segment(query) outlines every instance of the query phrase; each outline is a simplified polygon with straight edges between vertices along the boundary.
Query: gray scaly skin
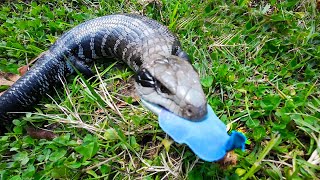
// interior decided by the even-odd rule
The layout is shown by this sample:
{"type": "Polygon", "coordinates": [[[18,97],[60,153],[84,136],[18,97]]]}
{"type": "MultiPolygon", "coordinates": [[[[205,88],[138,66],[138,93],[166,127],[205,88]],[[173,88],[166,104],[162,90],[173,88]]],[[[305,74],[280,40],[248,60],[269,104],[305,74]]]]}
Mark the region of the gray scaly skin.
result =
{"type": "Polygon", "coordinates": [[[121,14],[101,17],[87,21],[77,26],[65,33],[44,53],[39,58],[33,67],[22,77],[11,86],[0,98],[0,119],[3,124],[13,119],[17,114],[9,112],[27,112],[33,106],[66,76],[74,71],[72,67],[76,67],[80,71],[86,75],[90,75],[91,71],[86,65],[96,59],[110,57],[123,60],[137,73],[135,85],[138,93],[146,106],[150,109],[157,113],[154,107],[160,109],[163,107],[179,116],[192,120],[196,120],[202,118],[206,113],[206,99],[200,84],[198,75],[190,64],[187,54],[181,49],[179,40],[164,26],[155,21],[143,16],[125,14],[121,14]]]}

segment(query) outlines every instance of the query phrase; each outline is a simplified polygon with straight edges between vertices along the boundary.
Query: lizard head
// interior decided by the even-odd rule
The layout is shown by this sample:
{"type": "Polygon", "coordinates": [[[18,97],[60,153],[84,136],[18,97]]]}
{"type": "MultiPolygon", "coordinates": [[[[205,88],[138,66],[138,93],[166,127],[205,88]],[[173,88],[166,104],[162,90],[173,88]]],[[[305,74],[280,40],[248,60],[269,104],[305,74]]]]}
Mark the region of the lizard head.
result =
{"type": "Polygon", "coordinates": [[[186,119],[196,121],[204,117],[207,113],[206,98],[201,86],[198,74],[188,61],[173,55],[171,57],[163,56],[153,61],[142,66],[138,72],[137,72],[135,85],[138,93],[144,105],[153,112],[157,114],[164,108],[179,116],[180,116],[186,119]]]}

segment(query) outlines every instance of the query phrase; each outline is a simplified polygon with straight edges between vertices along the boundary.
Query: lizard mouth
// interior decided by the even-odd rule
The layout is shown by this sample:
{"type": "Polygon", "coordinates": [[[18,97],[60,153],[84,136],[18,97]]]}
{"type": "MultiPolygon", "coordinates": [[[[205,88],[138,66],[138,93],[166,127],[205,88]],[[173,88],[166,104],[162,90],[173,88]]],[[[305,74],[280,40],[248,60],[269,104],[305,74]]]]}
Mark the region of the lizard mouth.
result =
{"type": "Polygon", "coordinates": [[[148,101],[143,99],[142,97],[141,100],[141,101],[144,106],[151,111],[157,115],[159,115],[162,110],[165,109],[165,108],[159,105],[149,102],[148,101]]]}
{"type": "MultiPolygon", "coordinates": [[[[159,115],[163,109],[164,110],[170,111],[170,110],[162,106],[148,101],[142,98],[141,97],[141,101],[144,106],[151,111],[157,115],[159,115]]],[[[195,117],[191,116],[187,116],[183,114],[176,114],[176,116],[179,116],[187,120],[194,121],[200,121],[204,118],[207,113],[206,108],[205,111],[199,111],[198,115],[195,117]]],[[[203,109],[202,106],[201,108],[203,109]]]]}

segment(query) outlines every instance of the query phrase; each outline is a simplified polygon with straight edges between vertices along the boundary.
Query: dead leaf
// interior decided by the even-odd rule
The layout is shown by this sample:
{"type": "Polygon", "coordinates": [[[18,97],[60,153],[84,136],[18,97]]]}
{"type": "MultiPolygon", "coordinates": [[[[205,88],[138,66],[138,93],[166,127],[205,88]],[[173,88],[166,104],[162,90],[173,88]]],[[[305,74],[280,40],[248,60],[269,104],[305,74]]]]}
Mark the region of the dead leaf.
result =
{"type": "Polygon", "coordinates": [[[25,65],[23,66],[19,68],[18,67],[18,71],[21,76],[25,74],[29,69],[29,65],[25,65]]]}
{"type": "Polygon", "coordinates": [[[29,136],[30,135],[32,138],[37,139],[44,139],[51,140],[58,136],[57,135],[50,131],[42,129],[36,129],[31,127],[27,127],[26,129],[29,136]]]}
{"type": "Polygon", "coordinates": [[[4,85],[11,86],[14,82],[7,80],[4,78],[0,76],[0,85],[4,85]]]}
{"type": "MultiPolygon", "coordinates": [[[[0,86],[12,86],[16,80],[17,81],[20,77],[20,76],[16,74],[10,73],[6,73],[0,72],[0,86]]],[[[0,94],[1,96],[3,92],[1,92],[0,94]]]]}
{"type": "Polygon", "coordinates": [[[140,98],[135,89],[135,84],[134,86],[135,80],[135,78],[134,77],[130,77],[132,78],[128,78],[130,79],[126,81],[124,80],[120,81],[118,85],[117,85],[119,88],[119,94],[121,94],[123,96],[128,96],[132,97],[134,101],[139,101],[140,98]]]}
{"type": "Polygon", "coordinates": [[[95,114],[104,114],[106,112],[102,109],[99,109],[95,111],[95,114]]]}
{"type": "Polygon", "coordinates": [[[230,166],[233,166],[237,164],[237,154],[234,153],[234,151],[231,151],[227,152],[223,159],[222,159],[217,162],[220,166],[221,168],[226,169],[230,166]]]}
{"type": "Polygon", "coordinates": [[[22,66],[23,67],[18,68],[19,73],[22,77],[29,69],[30,65],[34,63],[36,61],[42,56],[46,53],[48,52],[46,51],[43,52],[37,56],[37,57],[32,60],[26,65],[22,66]]]}
{"type": "MultiPolygon", "coordinates": [[[[14,82],[18,80],[20,77],[19,75],[12,73],[6,73],[0,72],[0,78],[6,79],[6,80],[14,82]]],[[[0,85],[2,85],[1,83],[0,85]]]]}
{"type": "MultiPolygon", "coordinates": [[[[13,86],[11,85],[15,83],[13,82],[15,82],[21,77],[17,74],[10,73],[6,73],[0,72],[0,86],[13,86]]],[[[0,92],[0,97],[5,91],[5,90],[2,92],[0,92]]]]}
{"type": "Polygon", "coordinates": [[[120,108],[128,106],[127,105],[127,103],[123,101],[118,101],[116,104],[117,107],[120,108]]]}
{"type": "Polygon", "coordinates": [[[10,80],[11,81],[15,82],[22,76],[20,76],[16,74],[11,73],[7,73],[6,75],[6,79],[10,80]]]}
{"type": "MultiPolygon", "coordinates": [[[[28,63],[28,64],[23,66],[19,68],[18,69],[20,75],[11,73],[8,73],[0,72],[0,86],[4,85],[8,86],[12,86],[14,83],[15,82],[29,70],[30,65],[36,61],[48,51],[44,51],[35,58],[28,63]]],[[[5,92],[3,91],[4,92],[0,92],[0,96],[1,95],[5,92]]]]}

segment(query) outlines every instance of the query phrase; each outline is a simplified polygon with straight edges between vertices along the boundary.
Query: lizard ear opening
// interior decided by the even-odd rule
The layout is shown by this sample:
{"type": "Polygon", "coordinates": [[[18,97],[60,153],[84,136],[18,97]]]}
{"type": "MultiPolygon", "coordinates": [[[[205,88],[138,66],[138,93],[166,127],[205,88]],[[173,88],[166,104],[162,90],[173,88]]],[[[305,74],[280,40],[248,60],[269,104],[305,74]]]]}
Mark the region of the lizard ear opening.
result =
{"type": "Polygon", "coordinates": [[[137,83],[144,87],[153,87],[153,89],[156,85],[156,81],[155,80],[148,70],[144,68],[143,68],[139,70],[136,75],[135,79],[137,83]]]}
{"type": "Polygon", "coordinates": [[[177,56],[190,62],[191,62],[190,58],[186,52],[182,51],[178,52],[177,51],[177,56]]]}
{"type": "Polygon", "coordinates": [[[175,55],[181,58],[190,62],[191,62],[190,58],[186,52],[182,50],[180,46],[176,46],[173,50],[173,55],[175,55]]]}

